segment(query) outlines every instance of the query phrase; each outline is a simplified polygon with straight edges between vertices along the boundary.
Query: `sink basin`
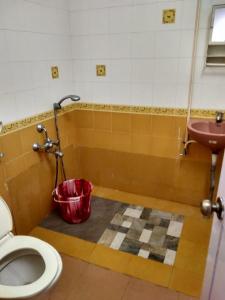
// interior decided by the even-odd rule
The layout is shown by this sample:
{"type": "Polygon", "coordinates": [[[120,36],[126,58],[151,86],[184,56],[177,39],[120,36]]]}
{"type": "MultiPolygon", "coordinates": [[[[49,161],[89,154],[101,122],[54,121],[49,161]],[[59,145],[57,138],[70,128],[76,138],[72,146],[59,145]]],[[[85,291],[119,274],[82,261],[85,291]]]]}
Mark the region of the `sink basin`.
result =
{"type": "Polygon", "coordinates": [[[203,120],[190,120],[188,126],[188,130],[190,137],[190,138],[211,149],[213,153],[217,153],[221,150],[225,148],[225,122],[217,123],[215,121],[203,120]]]}

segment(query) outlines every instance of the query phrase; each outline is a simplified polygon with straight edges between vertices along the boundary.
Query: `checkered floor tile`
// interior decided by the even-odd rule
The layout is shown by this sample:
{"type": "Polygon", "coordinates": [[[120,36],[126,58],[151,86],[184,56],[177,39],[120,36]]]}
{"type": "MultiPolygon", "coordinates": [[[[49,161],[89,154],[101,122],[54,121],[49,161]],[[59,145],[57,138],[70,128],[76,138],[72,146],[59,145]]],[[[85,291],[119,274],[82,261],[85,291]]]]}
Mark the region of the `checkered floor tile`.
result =
{"type": "Polygon", "coordinates": [[[111,248],[137,255],[147,259],[151,259],[165,264],[172,265],[174,264],[180,236],[182,231],[184,217],[173,213],[163,212],[158,210],[146,208],[138,206],[122,204],[116,213],[98,241],[99,244],[102,244],[111,248]]]}

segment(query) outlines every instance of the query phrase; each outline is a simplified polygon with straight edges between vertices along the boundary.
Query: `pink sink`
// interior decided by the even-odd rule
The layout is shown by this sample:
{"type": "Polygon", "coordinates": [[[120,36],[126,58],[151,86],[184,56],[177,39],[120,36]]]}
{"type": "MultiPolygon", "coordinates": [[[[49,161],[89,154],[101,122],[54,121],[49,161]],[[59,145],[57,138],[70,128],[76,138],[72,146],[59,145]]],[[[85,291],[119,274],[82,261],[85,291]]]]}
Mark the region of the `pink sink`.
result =
{"type": "Polygon", "coordinates": [[[225,122],[217,123],[215,121],[203,120],[190,120],[188,126],[188,131],[191,139],[195,140],[201,144],[205,146],[211,148],[212,152],[217,153],[221,150],[225,148],[225,122]]]}

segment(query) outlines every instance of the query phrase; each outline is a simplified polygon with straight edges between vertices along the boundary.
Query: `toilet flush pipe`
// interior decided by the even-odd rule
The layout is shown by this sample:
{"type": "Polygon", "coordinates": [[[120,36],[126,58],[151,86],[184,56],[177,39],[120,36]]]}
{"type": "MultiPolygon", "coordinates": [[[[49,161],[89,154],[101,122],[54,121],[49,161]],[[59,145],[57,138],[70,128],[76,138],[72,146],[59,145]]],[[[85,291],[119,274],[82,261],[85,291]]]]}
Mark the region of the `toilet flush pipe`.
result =
{"type": "Polygon", "coordinates": [[[188,103],[187,112],[186,125],[184,141],[184,144],[187,143],[188,139],[188,130],[187,126],[191,116],[191,111],[193,96],[193,86],[195,74],[195,69],[197,52],[197,48],[199,32],[200,13],[201,7],[201,0],[197,0],[196,13],[195,24],[194,37],[192,53],[192,57],[191,68],[189,85],[188,96],[188,103]]]}

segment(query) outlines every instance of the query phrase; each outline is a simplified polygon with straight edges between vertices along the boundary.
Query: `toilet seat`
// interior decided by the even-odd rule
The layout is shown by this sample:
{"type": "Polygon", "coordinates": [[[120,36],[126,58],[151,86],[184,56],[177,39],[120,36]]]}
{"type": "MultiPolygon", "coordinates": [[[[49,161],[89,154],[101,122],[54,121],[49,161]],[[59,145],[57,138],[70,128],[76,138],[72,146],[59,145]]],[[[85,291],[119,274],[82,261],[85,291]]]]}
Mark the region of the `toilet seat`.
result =
{"type": "Polygon", "coordinates": [[[60,257],[57,251],[51,246],[45,242],[33,237],[25,236],[11,236],[0,245],[0,261],[5,257],[14,252],[20,250],[33,250],[37,252],[42,258],[45,264],[45,269],[42,275],[37,280],[30,284],[19,286],[0,285],[0,298],[10,299],[11,298],[23,298],[35,296],[53,284],[59,276],[61,272],[62,268],[62,262],[60,257]]]}

